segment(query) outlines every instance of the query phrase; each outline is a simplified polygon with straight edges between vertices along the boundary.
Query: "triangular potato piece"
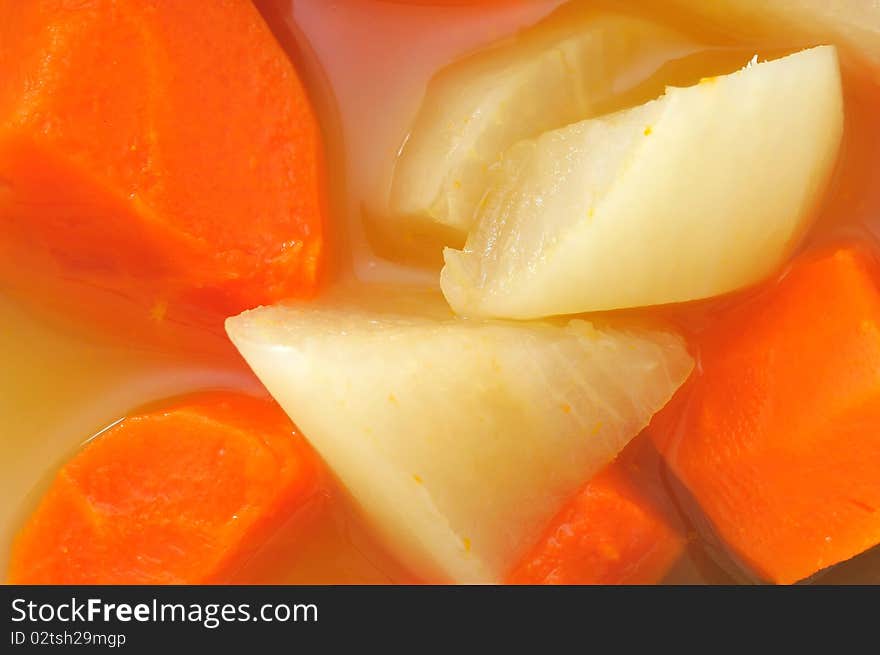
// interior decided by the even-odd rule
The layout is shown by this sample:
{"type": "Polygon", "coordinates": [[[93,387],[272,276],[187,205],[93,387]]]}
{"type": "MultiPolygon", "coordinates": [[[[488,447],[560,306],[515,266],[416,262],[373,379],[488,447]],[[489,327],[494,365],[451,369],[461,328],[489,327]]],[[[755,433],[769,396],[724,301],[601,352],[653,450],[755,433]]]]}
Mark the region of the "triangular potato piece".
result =
{"type": "Polygon", "coordinates": [[[454,318],[439,293],[360,288],[322,298],[315,303],[261,308],[227,320],[227,332],[248,363],[354,497],[390,548],[417,574],[430,581],[497,582],[570,494],[609,461],[644,427],[687,377],[693,364],[681,338],[669,332],[642,328],[597,327],[584,320],[553,323],[478,322],[454,318]]]}

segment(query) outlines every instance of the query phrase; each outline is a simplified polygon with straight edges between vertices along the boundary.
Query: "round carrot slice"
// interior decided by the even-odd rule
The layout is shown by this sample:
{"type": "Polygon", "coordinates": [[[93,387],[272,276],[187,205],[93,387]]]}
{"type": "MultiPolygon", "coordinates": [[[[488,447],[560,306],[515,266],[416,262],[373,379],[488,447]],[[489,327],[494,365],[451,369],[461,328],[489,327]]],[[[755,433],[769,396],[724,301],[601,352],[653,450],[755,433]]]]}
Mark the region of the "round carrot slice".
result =
{"type": "Polygon", "coordinates": [[[0,245],[27,263],[27,255],[50,257],[69,276],[157,303],[208,306],[226,314],[291,296],[309,296],[316,289],[323,256],[325,202],[323,150],[319,126],[305,90],[294,68],[249,0],[180,2],[176,0],[127,0],[81,3],[0,1],[0,63],[11,79],[0,92],[0,245]]]}
{"type": "Polygon", "coordinates": [[[220,392],[184,399],[163,409],[128,417],[92,441],[60,470],[35,512],[25,524],[14,543],[8,581],[21,584],[195,584],[226,582],[279,527],[296,517],[310,515],[298,512],[322,497],[319,470],[316,457],[280,408],[271,400],[220,392]]]}

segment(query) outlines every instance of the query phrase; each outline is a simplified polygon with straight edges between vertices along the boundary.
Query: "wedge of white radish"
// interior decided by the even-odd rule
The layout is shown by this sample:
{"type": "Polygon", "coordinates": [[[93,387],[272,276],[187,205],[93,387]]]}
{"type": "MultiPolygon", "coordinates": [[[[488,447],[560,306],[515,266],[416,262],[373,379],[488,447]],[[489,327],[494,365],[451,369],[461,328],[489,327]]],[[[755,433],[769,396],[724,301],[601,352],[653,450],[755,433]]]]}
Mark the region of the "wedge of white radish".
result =
{"type": "Polygon", "coordinates": [[[497,167],[474,228],[463,251],[446,250],[441,288],[457,313],[476,316],[526,318],[686,301],[718,295],[755,283],[777,269],[795,247],[814,213],[836,161],[843,127],[841,84],[835,48],[819,47],[684,88],[669,88],[662,98],[632,109],[569,126],[513,146],[497,167]]]}
{"type": "Polygon", "coordinates": [[[257,375],[327,462],[394,553],[418,575],[429,581],[496,583],[575,489],[607,463],[641,430],[687,377],[693,364],[681,338],[669,332],[640,328],[598,328],[582,320],[552,323],[481,322],[455,318],[440,294],[361,288],[307,304],[261,308],[227,320],[227,333],[257,375]]]}
{"type": "Polygon", "coordinates": [[[487,169],[504,150],[518,141],[596,114],[596,110],[614,94],[622,92],[654,71],[662,63],[656,53],[676,44],[682,48],[683,37],[647,21],[624,16],[608,15],[577,23],[554,42],[515,43],[481,53],[444,69],[430,82],[419,113],[395,167],[390,198],[390,213],[416,221],[436,222],[463,233],[470,227],[475,209],[485,189],[487,169]]]}

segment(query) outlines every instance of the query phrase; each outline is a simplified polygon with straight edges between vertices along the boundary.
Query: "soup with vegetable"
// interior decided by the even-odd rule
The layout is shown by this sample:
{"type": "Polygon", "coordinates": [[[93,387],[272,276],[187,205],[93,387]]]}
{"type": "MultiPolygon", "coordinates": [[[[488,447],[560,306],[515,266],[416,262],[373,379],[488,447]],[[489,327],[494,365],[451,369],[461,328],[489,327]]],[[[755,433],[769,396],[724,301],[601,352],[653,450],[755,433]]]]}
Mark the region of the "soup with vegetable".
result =
{"type": "Polygon", "coordinates": [[[11,583],[588,584],[880,583],[880,179],[880,11],[872,2],[639,0],[230,0],[226,2],[0,0],[0,453],[3,461],[0,548],[11,583]]]}

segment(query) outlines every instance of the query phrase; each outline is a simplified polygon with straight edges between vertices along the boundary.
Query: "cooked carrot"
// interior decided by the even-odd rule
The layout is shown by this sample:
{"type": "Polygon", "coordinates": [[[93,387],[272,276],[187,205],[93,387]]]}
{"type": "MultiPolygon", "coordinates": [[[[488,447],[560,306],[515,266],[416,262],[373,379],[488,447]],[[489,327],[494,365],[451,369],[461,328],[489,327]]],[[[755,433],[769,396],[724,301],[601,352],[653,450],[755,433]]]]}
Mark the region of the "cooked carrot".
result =
{"type": "Polygon", "coordinates": [[[229,313],[289,296],[306,296],[314,293],[323,256],[325,200],[322,142],[316,118],[298,75],[249,0],[103,0],[76,2],[0,0],[0,248],[20,258],[50,255],[68,274],[95,285],[143,297],[151,310],[156,305],[193,304],[229,313]]]}
{"type": "Polygon", "coordinates": [[[661,581],[669,569],[683,553],[686,543],[681,527],[670,508],[664,505],[662,494],[656,483],[661,463],[651,443],[640,437],[613,462],[587,483],[553,519],[541,539],[514,569],[507,581],[512,584],[652,584],[661,581]]]}
{"type": "Polygon", "coordinates": [[[701,356],[702,375],[691,380],[691,395],[676,433],[657,434],[656,444],[734,555],[763,579],[778,583],[792,583],[880,543],[880,298],[874,266],[865,253],[845,248],[798,261],[781,282],[729,314],[721,326],[709,331],[701,356]]]}
{"type": "Polygon", "coordinates": [[[128,417],[93,440],[60,470],[35,512],[20,531],[14,543],[8,581],[23,584],[109,584],[220,583],[226,581],[275,530],[307,512],[322,496],[316,457],[279,407],[270,400],[219,392],[181,400],[164,409],[128,417]]]}

